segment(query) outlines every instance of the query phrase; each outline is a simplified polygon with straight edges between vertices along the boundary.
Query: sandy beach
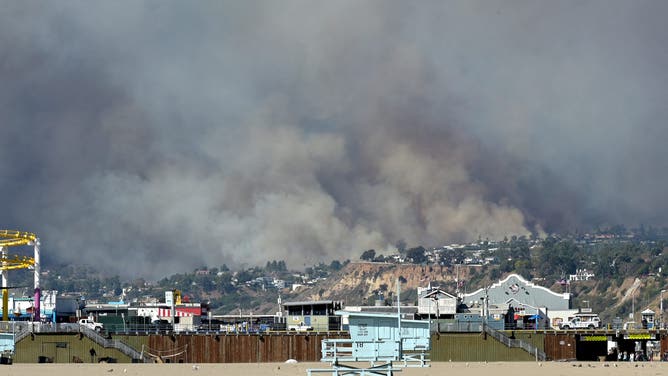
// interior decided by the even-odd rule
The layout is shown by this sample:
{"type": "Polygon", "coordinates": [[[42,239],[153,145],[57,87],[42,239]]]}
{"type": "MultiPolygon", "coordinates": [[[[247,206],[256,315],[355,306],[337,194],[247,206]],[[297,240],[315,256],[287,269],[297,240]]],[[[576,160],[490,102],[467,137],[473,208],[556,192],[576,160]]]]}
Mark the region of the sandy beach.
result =
{"type": "MultiPolygon", "coordinates": [[[[0,367],[0,374],[10,376],[40,375],[61,376],[126,375],[157,376],[186,375],[213,376],[228,375],[261,376],[267,375],[278,376],[288,376],[307,375],[307,370],[315,368],[328,368],[326,363],[301,363],[295,364],[275,363],[243,364],[237,363],[213,364],[124,364],[14,364],[0,367]]],[[[442,375],[447,374],[477,376],[487,376],[491,371],[496,376],[516,376],[520,374],[538,374],[542,376],[549,376],[642,375],[650,375],[655,376],[668,375],[668,363],[656,362],[623,362],[619,363],[579,362],[505,362],[475,363],[456,362],[448,363],[440,362],[431,364],[430,368],[404,368],[395,374],[410,376],[442,375]]]]}

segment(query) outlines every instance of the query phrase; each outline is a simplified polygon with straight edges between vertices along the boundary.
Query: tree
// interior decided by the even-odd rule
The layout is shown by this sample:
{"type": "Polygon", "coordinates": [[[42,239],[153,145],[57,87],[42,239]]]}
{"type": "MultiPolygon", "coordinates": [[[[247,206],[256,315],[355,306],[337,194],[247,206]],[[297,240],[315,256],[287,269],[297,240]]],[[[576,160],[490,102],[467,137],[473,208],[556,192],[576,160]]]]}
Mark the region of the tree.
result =
{"type": "Polygon", "coordinates": [[[374,260],[376,253],[376,251],[372,249],[369,250],[365,251],[364,251],[360,257],[361,260],[372,261],[374,260]]]}
{"type": "Polygon", "coordinates": [[[524,277],[525,278],[530,279],[531,277],[531,265],[530,261],[526,260],[516,260],[514,264],[514,268],[516,273],[524,277]]]}
{"type": "Polygon", "coordinates": [[[267,261],[265,268],[266,273],[267,272],[279,272],[284,271],[286,270],[286,266],[284,261],[278,261],[274,260],[272,261],[267,261]]]}
{"type": "Polygon", "coordinates": [[[411,259],[415,264],[419,264],[423,263],[427,261],[427,258],[425,254],[426,250],[424,247],[421,246],[409,249],[406,253],[407,258],[411,259]]]}
{"type": "Polygon", "coordinates": [[[279,261],[277,265],[278,269],[278,271],[287,271],[287,269],[285,261],[281,260],[282,261],[279,261]]]}
{"type": "Polygon", "coordinates": [[[584,252],[574,243],[570,240],[564,241],[555,241],[552,239],[546,239],[543,243],[543,247],[537,251],[536,264],[540,266],[540,272],[543,277],[556,278],[561,278],[561,273],[573,273],[578,266],[578,261],[583,259],[584,252]]]}

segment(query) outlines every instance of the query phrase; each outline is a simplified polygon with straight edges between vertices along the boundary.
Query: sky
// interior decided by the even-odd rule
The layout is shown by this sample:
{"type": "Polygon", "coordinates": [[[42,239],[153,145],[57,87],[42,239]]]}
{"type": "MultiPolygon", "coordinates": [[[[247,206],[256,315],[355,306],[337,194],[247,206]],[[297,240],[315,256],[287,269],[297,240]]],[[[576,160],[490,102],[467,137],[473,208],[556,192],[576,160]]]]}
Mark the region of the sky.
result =
{"type": "Polygon", "coordinates": [[[0,10],[0,196],[4,207],[0,228],[27,230],[40,236],[44,258],[56,262],[91,264],[126,277],[157,278],[206,266],[246,267],[282,259],[293,269],[333,260],[356,259],[367,248],[388,255],[400,244],[433,246],[509,236],[572,231],[617,224],[666,226],[668,219],[665,191],[668,181],[668,72],[668,2],[661,0],[463,1],[222,1],[9,1],[0,10]]]}

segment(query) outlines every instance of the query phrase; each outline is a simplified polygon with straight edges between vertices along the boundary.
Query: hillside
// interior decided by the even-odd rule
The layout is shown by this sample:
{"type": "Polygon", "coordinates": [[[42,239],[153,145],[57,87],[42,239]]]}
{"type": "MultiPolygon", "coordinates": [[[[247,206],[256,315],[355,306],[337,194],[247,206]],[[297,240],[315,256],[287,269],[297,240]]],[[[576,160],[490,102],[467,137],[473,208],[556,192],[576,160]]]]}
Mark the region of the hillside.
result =
{"type": "MultiPolygon", "coordinates": [[[[323,281],[288,295],[285,300],[341,300],[347,305],[373,304],[378,292],[383,292],[387,298],[396,299],[397,280],[401,280],[401,299],[404,304],[413,304],[417,298],[416,291],[417,287],[426,287],[429,283],[440,286],[454,295],[456,274],[461,282],[481,277],[479,284],[468,283],[463,289],[472,292],[490,283],[497,282],[486,278],[497,266],[481,266],[461,267],[458,272],[453,267],[362,262],[349,263],[349,264],[323,281]]],[[[573,308],[588,307],[599,313],[605,322],[610,322],[617,316],[625,321],[630,320],[628,316],[634,310],[637,316],[643,310],[649,308],[659,313],[660,286],[663,282],[663,276],[649,275],[636,278],[628,277],[619,280],[609,279],[574,282],[567,288],[557,283],[542,283],[546,281],[534,281],[556,292],[567,292],[569,287],[572,294],[573,308]]]]}
{"type": "MultiPolygon", "coordinates": [[[[460,268],[432,265],[397,264],[370,262],[354,262],[348,264],[339,271],[309,288],[305,288],[290,296],[290,300],[341,300],[347,305],[354,305],[373,304],[380,292],[387,299],[396,299],[397,281],[401,282],[401,300],[403,304],[414,304],[417,297],[416,291],[418,287],[427,287],[430,283],[454,294],[456,289],[456,280],[467,281],[474,275],[479,274],[476,269],[480,270],[484,267],[464,267],[460,268]]],[[[481,287],[473,285],[463,285],[462,289],[472,291],[481,287]]]]}
{"type": "MultiPolygon", "coordinates": [[[[396,299],[397,281],[401,281],[401,302],[412,304],[416,299],[416,293],[417,287],[425,287],[430,283],[442,286],[452,286],[454,293],[455,279],[454,269],[441,266],[402,264],[396,264],[373,262],[352,262],[347,264],[338,271],[331,274],[325,279],[307,287],[302,287],[292,292],[284,291],[283,301],[332,300],[343,301],[346,306],[373,304],[380,293],[388,299],[396,299]]],[[[268,313],[273,313],[276,308],[275,301],[268,301],[257,308],[257,312],[268,313]]],[[[465,267],[460,272],[460,279],[469,276],[465,267]]]]}
{"type": "MultiPolygon", "coordinates": [[[[412,296],[414,299],[417,287],[426,287],[430,282],[442,285],[450,284],[454,286],[455,276],[454,271],[449,268],[440,266],[378,263],[368,262],[355,262],[347,265],[339,271],[333,274],[326,280],[300,293],[299,296],[305,299],[312,299],[343,300],[347,305],[374,304],[366,301],[374,298],[380,292],[387,296],[395,296],[397,289],[397,281],[401,281],[402,301],[407,302],[412,296]]],[[[464,274],[460,278],[465,278],[464,274]]]]}

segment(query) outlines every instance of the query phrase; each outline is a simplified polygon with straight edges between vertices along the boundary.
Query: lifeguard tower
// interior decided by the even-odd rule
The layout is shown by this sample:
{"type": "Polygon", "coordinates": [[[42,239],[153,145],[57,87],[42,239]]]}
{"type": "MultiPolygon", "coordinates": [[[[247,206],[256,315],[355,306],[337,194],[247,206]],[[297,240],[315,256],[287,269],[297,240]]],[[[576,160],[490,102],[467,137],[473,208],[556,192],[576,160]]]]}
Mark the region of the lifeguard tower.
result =
{"type": "Polygon", "coordinates": [[[322,341],[322,356],[321,361],[330,363],[332,368],[324,369],[308,369],[308,375],[315,373],[329,373],[333,375],[392,375],[394,371],[400,371],[402,367],[429,367],[426,354],[430,349],[430,326],[429,321],[411,320],[401,318],[401,314],[337,311],[336,314],[342,316],[344,321],[348,320],[351,339],[328,339],[322,341]],[[370,362],[370,367],[361,368],[343,364],[345,362],[370,362]]]}
{"type": "Polygon", "coordinates": [[[655,312],[650,309],[647,309],[641,312],[642,321],[641,319],[642,327],[644,329],[654,329],[655,325],[655,312]]]}

